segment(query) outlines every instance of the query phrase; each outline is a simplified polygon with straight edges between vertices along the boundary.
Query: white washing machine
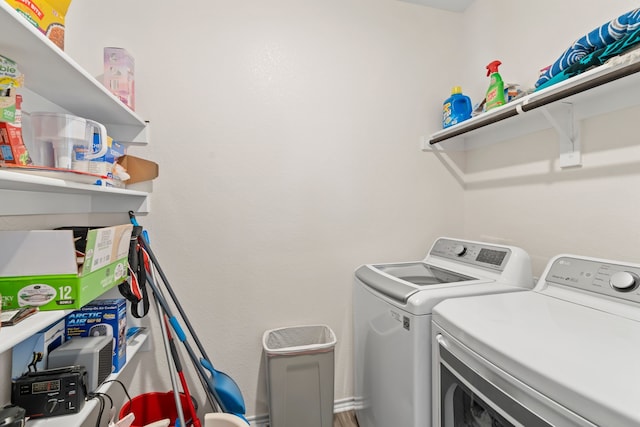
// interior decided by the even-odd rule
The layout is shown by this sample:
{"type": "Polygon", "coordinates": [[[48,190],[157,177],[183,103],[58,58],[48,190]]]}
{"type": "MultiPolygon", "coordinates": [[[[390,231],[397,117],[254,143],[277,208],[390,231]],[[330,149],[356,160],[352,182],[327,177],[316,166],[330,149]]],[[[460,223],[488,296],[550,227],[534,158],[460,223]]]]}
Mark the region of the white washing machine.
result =
{"type": "Polygon", "coordinates": [[[433,426],[560,427],[640,427],[640,265],[571,255],[561,255],[551,260],[534,289],[529,292],[484,296],[444,301],[433,310],[433,426]]]}
{"type": "Polygon", "coordinates": [[[353,296],[354,328],[355,404],[359,427],[429,427],[431,420],[431,314],[434,306],[445,299],[480,294],[521,291],[534,287],[530,259],[525,251],[516,247],[447,238],[438,238],[423,261],[364,265],[356,270],[353,296]]]}

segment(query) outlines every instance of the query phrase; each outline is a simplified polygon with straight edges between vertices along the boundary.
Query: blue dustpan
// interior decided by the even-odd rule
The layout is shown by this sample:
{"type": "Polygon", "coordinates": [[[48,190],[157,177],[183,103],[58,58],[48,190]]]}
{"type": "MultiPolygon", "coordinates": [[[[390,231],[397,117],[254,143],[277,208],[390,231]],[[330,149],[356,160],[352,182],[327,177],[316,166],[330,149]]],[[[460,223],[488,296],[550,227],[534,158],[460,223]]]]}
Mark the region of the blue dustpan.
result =
{"type": "Polygon", "coordinates": [[[223,412],[233,414],[241,418],[249,424],[244,415],[246,411],[245,404],[241,391],[238,386],[232,378],[223,372],[216,370],[208,360],[201,358],[200,361],[201,365],[211,373],[213,385],[209,384],[210,388],[212,386],[219,400],[219,403],[223,412]]]}

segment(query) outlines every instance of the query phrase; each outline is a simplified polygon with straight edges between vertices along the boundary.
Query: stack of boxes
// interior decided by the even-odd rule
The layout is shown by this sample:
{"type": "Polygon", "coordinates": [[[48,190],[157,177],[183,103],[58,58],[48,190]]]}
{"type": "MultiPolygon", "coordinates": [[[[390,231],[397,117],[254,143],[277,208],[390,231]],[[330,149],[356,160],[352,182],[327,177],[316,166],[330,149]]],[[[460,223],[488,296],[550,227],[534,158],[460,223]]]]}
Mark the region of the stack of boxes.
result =
{"type": "Polygon", "coordinates": [[[47,369],[47,355],[68,340],[83,337],[107,336],[113,341],[113,355],[109,372],[118,372],[126,362],[126,318],[127,306],[125,298],[98,299],[108,290],[124,282],[128,275],[128,257],[132,228],[131,223],[117,226],[93,228],[89,227],[67,227],[55,230],[0,231],[0,289],[3,310],[35,305],[43,311],[49,310],[76,309],[63,319],[15,346],[13,350],[12,378],[17,378],[29,371],[47,369]]]}
{"type": "MultiPolygon", "coordinates": [[[[103,156],[92,159],[87,163],[87,172],[107,177],[108,178],[114,178],[114,169],[118,159],[126,154],[126,147],[122,144],[114,140],[110,137],[107,137],[107,151],[103,156]]],[[[94,135],[94,143],[93,152],[97,152],[98,148],[95,146],[100,144],[100,136],[97,134],[94,135]]]]}
{"type": "Polygon", "coordinates": [[[23,85],[24,78],[16,63],[9,59],[0,55],[0,163],[4,164],[19,165],[30,165],[32,162],[22,137],[22,133],[21,96],[17,94],[17,88],[23,85]]]}
{"type": "Polygon", "coordinates": [[[66,316],[66,318],[59,321],[26,339],[15,346],[12,351],[12,379],[16,379],[29,372],[40,371],[49,368],[47,361],[49,354],[68,340],[80,337],[96,337],[101,336],[108,337],[113,340],[112,350],[113,348],[112,364],[110,372],[119,372],[126,362],[126,331],[127,327],[126,316],[126,301],[123,297],[113,299],[98,299],[66,316]]]}

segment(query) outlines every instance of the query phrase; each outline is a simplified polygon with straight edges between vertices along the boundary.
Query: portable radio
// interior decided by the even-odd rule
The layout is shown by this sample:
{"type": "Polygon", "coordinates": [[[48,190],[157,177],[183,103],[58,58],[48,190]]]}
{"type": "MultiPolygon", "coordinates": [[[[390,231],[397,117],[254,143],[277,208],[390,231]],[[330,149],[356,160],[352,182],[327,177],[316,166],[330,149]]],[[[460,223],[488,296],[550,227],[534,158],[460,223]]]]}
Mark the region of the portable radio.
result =
{"type": "Polygon", "coordinates": [[[12,403],[25,409],[27,417],[47,417],[77,413],[82,409],[87,393],[86,381],[87,377],[86,369],[82,366],[69,366],[60,368],[27,373],[13,382],[12,387],[12,403]]]}

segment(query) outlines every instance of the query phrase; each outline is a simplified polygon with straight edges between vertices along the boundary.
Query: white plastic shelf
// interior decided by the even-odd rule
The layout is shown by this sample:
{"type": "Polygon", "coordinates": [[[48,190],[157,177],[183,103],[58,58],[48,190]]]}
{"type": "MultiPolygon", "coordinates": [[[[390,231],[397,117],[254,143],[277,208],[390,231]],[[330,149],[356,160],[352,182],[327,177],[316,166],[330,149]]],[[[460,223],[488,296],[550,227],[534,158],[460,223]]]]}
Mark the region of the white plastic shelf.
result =
{"type": "Polygon", "coordinates": [[[25,319],[13,326],[0,327],[0,354],[13,348],[17,344],[23,341],[48,326],[56,322],[72,312],[74,310],[57,310],[53,311],[44,311],[38,312],[25,319]]]}
{"type": "Polygon", "coordinates": [[[90,75],[63,51],[55,45],[7,4],[4,0],[0,5],[0,54],[16,62],[20,71],[25,75],[25,86],[27,90],[38,95],[71,113],[103,123],[113,138],[122,142],[133,141],[146,127],[145,121],[106,89],[103,85],[90,75]]]}
{"type": "Polygon", "coordinates": [[[0,197],[2,201],[0,205],[0,215],[51,214],[84,213],[119,213],[131,210],[140,213],[149,212],[149,196],[147,192],[85,184],[61,179],[31,175],[23,173],[0,169],[0,197]]]}
{"type": "MultiPolygon", "coordinates": [[[[25,114],[36,110],[66,112],[97,121],[105,125],[110,136],[123,143],[138,144],[149,143],[148,124],[116,97],[5,2],[0,0],[0,54],[16,62],[20,70],[25,76],[25,87],[18,90],[23,93],[25,114]]],[[[60,179],[20,174],[0,169],[0,215],[91,213],[112,213],[132,211],[143,213],[149,211],[149,196],[147,192],[96,186],[60,179]]]]}
{"type": "MultiPolygon", "coordinates": [[[[26,427],[60,427],[81,426],[89,417],[94,416],[93,413],[97,411],[99,403],[95,398],[87,401],[81,411],[77,414],[66,415],[39,419],[31,420],[26,423],[26,427]]],[[[131,362],[139,351],[143,350],[145,343],[149,337],[149,331],[145,331],[138,334],[127,346],[127,360],[125,364],[118,373],[115,373],[106,378],[105,383],[95,391],[102,393],[109,393],[110,388],[114,387],[114,383],[107,381],[116,379],[127,370],[131,362]]],[[[108,403],[105,412],[109,411],[108,403]]]]}

